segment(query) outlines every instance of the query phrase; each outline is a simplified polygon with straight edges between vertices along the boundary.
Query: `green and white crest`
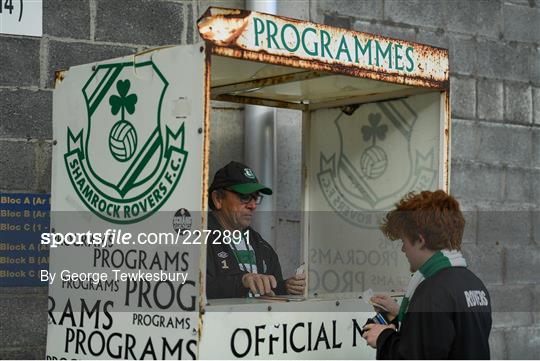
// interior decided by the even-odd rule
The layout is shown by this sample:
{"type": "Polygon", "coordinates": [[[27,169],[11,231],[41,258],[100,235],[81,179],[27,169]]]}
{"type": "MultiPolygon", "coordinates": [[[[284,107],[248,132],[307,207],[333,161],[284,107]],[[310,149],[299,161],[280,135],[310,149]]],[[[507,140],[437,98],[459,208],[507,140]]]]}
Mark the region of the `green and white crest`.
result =
{"type": "Polygon", "coordinates": [[[250,168],[245,168],[244,170],[244,174],[247,178],[254,179],[256,178],[253,172],[250,168]]]}
{"type": "Polygon", "coordinates": [[[79,197],[91,211],[103,219],[116,223],[134,223],[146,218],[159,209],[174,190],[182,174],[188,154],[184,149],[184,123],[180,123],[175,130],[161,123],[161,107],[168,83],[152,60],[135,65],[131,62],[98,65],[82,89],[87,111],[87,126],[76,133],[67,127],[68,138],[67,151],[64,156],[66,168],[71,182],[79,197]],[[142,71],[148,76],[141,76],[142,71]]]}
{"type": "Polygon", "coordinates": [[[431,147],[427,152],[412,141],[418,116],[413,107],[403,100],[362,105],[350,116],[341,111],[334,121],[337,132],[339,148],[332,154],[321,153],[319,172],[317,176],[320,188],[329,205],[347,222],[363,228],[377,228],[383,211],[388,210],[399,197],[411,191],[430,188],[436,178],[436,169],[435,148],[431,147]]]}

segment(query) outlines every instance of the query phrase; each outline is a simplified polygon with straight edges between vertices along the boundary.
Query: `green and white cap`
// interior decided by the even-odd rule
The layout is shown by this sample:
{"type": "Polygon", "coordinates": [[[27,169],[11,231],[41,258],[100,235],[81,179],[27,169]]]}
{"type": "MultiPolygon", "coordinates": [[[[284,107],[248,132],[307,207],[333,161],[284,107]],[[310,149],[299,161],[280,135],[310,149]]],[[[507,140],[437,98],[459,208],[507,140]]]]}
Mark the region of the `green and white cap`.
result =
{"type": "Polygon", "coordinates": [[[218,189],[229,188],[236,192],[243,194],[248,194],[256,192],[259,192],[266,195],[270,195],[273,193],[271,189],[260,183],[252,169],[241,163],[234,161],[232,161],[224,167],[218,170],[215,175],[211,185],[209,189],[209,193],[218,189]]]}

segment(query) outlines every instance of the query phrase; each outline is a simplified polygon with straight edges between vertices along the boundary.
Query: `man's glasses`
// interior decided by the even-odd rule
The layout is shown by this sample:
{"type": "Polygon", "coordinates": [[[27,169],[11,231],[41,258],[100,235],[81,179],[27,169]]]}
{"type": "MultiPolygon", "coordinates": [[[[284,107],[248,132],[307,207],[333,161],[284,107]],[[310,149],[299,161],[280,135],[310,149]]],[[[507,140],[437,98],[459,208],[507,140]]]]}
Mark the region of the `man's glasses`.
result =
{"type": "Polygon", "coordinates": [[[235,191],[231,189],[225,188],[224,187],[225,190],[233,193],[237,195],[238,198],[242,204],[247,204],[253,200],[254,200],[257,205],[261,204],[263,197],[263,196],[258,193],[244,194],[235,191]]]}

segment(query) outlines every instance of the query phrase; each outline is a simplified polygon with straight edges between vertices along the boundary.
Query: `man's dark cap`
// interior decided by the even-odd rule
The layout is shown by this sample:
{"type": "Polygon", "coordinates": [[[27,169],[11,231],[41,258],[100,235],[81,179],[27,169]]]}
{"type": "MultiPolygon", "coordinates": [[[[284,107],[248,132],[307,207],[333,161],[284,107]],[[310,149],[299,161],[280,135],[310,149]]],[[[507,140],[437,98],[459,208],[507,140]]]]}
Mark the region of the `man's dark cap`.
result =
{"type": "Polygon", "coordinates": [[[209,189],[210,198],[211,200],[211,193],[215,190],[226,188],[228,188],[238,193],[245,194],[250,194],[255,192],[259,192],[268,195],[272,195],[272,190],[259,182],[259,181],[252,169],[241,163],[232,160],[229,164],[218,170],[214,176],[212,183],[209,189]]]}

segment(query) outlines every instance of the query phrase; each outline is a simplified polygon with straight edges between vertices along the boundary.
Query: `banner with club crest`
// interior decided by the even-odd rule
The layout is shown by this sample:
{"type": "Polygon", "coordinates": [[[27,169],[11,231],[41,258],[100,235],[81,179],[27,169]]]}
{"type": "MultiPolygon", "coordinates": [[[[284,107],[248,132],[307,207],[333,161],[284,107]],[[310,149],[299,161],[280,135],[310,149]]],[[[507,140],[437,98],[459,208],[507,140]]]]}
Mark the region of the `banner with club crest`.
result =
{"type": "Polygon", "coordinates": [[[199,247],[165,239],[168,243],[156,243],[150,234],[168,233],[172,236],[185,229],[200,229],[202,204],[204,97],[205,54],[196,46],[189,45],[157,50],[144,54],[73,67],[59,75],[53,99],[53,149],[51,211],[51,229],[55,234],[74,235],[77,241],[51,247],[49,271],[44,276],[49,285],[49,316],[47,358],[56,359],[142,359],[195,358],[197,353],[199,270],[200,255],[199,247]],[[92,236],[77,236],[87,232],[105,235],[100,243],[93,243],[92,236]]]}
{"type": "Polygon", "coordinates": [[[356,107],[325,109],[312,112],[310,141],[311,151],[309,178],[310,190],[308,195],[310,208],[309,227],[310,293],[360,292],[370,288],[383,291],[396,290],[406,288],[408,268],[406,260],[400,251],[401,243],[387,241],[378,228],[385,211],[391,209],[396,201],[409,192],[437,188],[439,176],[440,130],[440,93],[432,93],[396,100],[364,104],[356,107]]]}

